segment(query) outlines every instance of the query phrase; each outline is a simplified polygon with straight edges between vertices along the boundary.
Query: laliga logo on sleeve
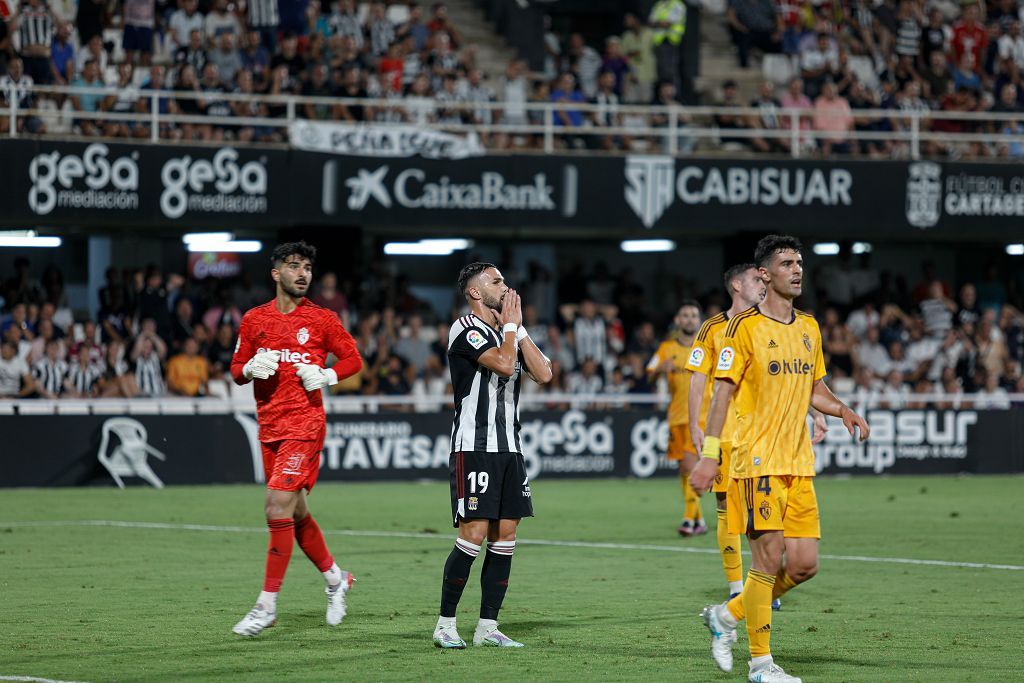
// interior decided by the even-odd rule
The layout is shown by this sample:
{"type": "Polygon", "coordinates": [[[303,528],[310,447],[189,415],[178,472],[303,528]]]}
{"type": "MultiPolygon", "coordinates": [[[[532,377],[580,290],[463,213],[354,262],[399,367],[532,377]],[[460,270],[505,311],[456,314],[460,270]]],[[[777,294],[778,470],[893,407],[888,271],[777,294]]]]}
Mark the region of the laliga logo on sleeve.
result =
{"type": "Polygon", "coordinates": [[[735,354],[731,347],[726,347],[722,349],[719,358],[717,368],[720,371],[726,371],[730,370],[733,364],[735,354]]]}
{"type": "Polygon", "coordinates": [[[308,340],[310,336],[307,328],[303,327],[298,331],[297,336],[297,340],[300,345],[305,345],[308,340]]]}
{"type": "Polygon", "coordinates": [[[704,350],[700,348],[694,348],[691,353],[689,360],[689,365],[696,367],[700,367],[705,355],[704,350]]]}
{"type": "Polygon", "coordinates": [[[466,340],[474,349],[479,349],[484,346],[487,342],[481,333],[476,330],[471,330],[467,333],[466,340]]]}

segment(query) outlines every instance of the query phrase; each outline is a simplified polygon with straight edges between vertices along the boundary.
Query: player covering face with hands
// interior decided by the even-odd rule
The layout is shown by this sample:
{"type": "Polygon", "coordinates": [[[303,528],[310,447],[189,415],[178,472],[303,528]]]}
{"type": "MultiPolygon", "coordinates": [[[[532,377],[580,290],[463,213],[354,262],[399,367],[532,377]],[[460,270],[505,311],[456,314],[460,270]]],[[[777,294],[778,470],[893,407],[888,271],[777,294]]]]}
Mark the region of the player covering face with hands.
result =
{"type": "Polygon", "coordinates": [[[306,297],[312,280],[316,249],[303,242],[279,245],[273,253],[271,275],[276,285],[276,299],[248,311],[241,322],[230,372],[238,385],[254,382],[260,440],[267,486],[265,511],[270,537],[262,589],[255,606],[232,630],[239,635],[254,637],[277,622],[277,597],[296,541],[324,577],[327,597],[326,623],[332,627],[340,623],[346,612],[345,596],[354,580],[350,573],[339,568],[326,545],[322,532],[309,512],[306,497],[316,483],[325,436],[325,419],[321,389],[358,372],[363,365],[354,342],[334,312],[312,304],[306,297]],[[328,356],[336,357],[334,365],[328,365],[328,356]]]}
{"type": "Polygon", "coordinates": [[[719,463],[724,425],[731,409],[736,413],[727,493],[727,522],[730,533],[747,534],[753,562],[741,593],[724,604],[707,606],[701,615],[712,636],[712,658],[722,670],[731,672],[738,622],[745,619],[750,648],[749,680],[758,683],[799,683],[800,679],[790,675],[774,662],[770,648],[772,601],[816,574],[818,565],[819,513],[814,487],[814,455],[806,422],[809,405],[824,414],[840,417],[850,433],[865,441],[870,432],[867,422],[831,393],[823,381],[826,374],[820,329],[813,317],[794,308],[793,301],[802,294],[803,266],[800,242],[792,237],[772,235],[759,241],[754,261],[768,289],[763,302],[735,316],[727,325],[715,365],[714,384],[701,459],[690,478],[694,489],[702,494],[711,488],[719,463]]]}
{"type": "Polygon", "coordinates": [[[449,464],[452,520],[459,534],[444,566],[440,610],[432,641],[438,648],[459,649],[467,647],[456,629],[456,611],[475,559],[482,553],[480,616],[473,639],[474,646],[523,647],[498,629],[497,617],[508,588],[517,529],[521,518],[533,516],[532,495],[523,458],[518,414],[521,384],[527,377],[541,384],[551,380],[551,363],[530,338],[522,322],[521,296],[506,284],[500,271],[491,263],[473,263],[462,269],[458,281],[459,290],[465,297],[470,314],[460,317],[449,330],[448,355],[454,394],[455,413],[449,464]]]}

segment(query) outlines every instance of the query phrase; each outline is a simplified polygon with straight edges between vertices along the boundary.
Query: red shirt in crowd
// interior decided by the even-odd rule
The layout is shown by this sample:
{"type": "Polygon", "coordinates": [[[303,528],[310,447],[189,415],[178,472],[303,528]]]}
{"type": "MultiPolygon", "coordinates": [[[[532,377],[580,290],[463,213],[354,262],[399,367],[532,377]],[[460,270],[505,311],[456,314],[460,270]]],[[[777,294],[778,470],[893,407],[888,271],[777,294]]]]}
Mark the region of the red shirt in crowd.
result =
{"type": "Polygon", "coordinates": [[[236,383],[246,384],[242,368],[259,351],[276,350],[281,352],[277,373],[265,380],[253,380],[261,442],[284,440],[312,440],[318,438],[326,425],[321,390],[307,392],[296,374],[294,364],[301,363],[324,367],[329,353],[335,355],[339,361],[332,367],[340,380],[353,375],[361,369],[362,361],[354,341],[335,313],[302,299],[296,309],[287,315],[279,311],[274,300],[250,310],[243,316],[231,365],[231,373],[236,383]]]}
{"type": "Polygon", "coordinates": [[[975,23],[970,24],[964,21],[960,21],[955,24],[953,28],[952,48],[955,56],[957,66],[966,52],[972,52],[979,68],[983,61],[988,42],[988,33],[981,24],[975,23]]]}

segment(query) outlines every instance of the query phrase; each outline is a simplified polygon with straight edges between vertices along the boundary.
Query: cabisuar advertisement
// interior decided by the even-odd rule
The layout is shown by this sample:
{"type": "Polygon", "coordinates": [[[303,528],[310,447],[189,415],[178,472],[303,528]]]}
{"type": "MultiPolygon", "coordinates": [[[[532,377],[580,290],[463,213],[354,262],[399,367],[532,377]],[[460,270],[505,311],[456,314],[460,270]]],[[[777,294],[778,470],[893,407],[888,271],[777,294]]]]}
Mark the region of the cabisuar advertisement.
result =
{"type": "Polygon", "coordinates": [[[965,235],[1004,239],[1016,232],[1024,215],[1024,166],[1016,164],[916,161],[817,160],[674,157],[662,155],[593,156],[585,155],[477,155],[446,150],[447,158],[430,158],[409,139],[398,149],[369,155],[351,140],[334,140],[330,154],[311,142],[308,130],[295,148],[224,147],[32,140],[0,140],[0,178],[6,191],[0,197],[0,225],[149,226],[196,220],[208,228],[364,225],[433,230],[441,223],[453,230],[495,227],[580,229],[590,236],[596,231],[614,231],[616,235],[675,234],[689,230],[727,234],[740,230],[790,230],[826,225],[852,236],[965,235]]]}
{"type": "MultiPolygon", "coordinates": [[[[0,416],[0,427],[7,440],[0,454],[0,486],[111,485],[114,471],[128,483],[158,480],[165,484],[232,483],[263,482],[263,474],[256,419],[250,412],[220,415],[36,416],[0,416]],[[46,458],[25,458],[24,453],[48,453],[46,458]],[[122,434],[134,435],[130,443],[120,441],[122,434]]],[[[903,474],[1024,472],[1024,425],[1013,411],[949,410],[868,410],[866,416],[873,428],[869,442],[854,443],[838,421],[832,420],[826,440],[815,447],[816,469],[820,474],[903,474]]],[[[664,412],[647,409],[624,411],[571,410],[524,411],[521,416],[523,454],[530,479],[676,476],[676,465],[665,458],[669,431],[664,412]]],[[[319,481],[447,480],[451,433],[450,412],[386,414],[328,414],[327,429],[319,481]]]]}

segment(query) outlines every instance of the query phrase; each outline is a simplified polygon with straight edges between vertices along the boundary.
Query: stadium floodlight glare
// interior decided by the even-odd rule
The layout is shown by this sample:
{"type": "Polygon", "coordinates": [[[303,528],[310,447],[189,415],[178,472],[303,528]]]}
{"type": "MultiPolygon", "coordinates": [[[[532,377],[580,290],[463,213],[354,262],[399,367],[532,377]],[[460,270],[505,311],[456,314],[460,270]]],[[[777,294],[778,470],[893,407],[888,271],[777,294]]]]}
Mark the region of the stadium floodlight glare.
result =
{"type": "Polygon", "coordinates": [[[817,243],[813,245],[813,252],[817,255],[836,255],[840,253],[840,244],[833,242],[824,242],[822,243],[817,243]]]}
{"type": "Polygon", "coordinates": [[[866,242],[853,242],[851,252],[856,255],[867,253],[871,253],[873,250],[873,244],[866,242]]]}
{"type": "Polygon", "coordinates": [[[1016,243],[1014,244],[1008,244],[1005,249],[1006,253],[1012,256],[1020,256],[1024,255],[1024,244],[1020,243],[1016,243]]]}
{"type": "Polygon", "coordinates": [[[620,243],[620,247],[623,252],[628,253],[669,252],[676,250],[676,242],[666,239],[636,239],[634,240],[624,240],[620,243]]]}
{"type": "Polygon", "coordinates": [[[11,231],[0,231],[0,247],[52,248],[60,247],[62,243],[62,238],[53,236],[38,236],[34,230],[15,230],[11,231]]]}
{"type": "Polygon", "coordinates": [[[206,232],[204,233],[187,233],[183,235],[182,242],[187,245],[198,244],[216,244],[233,241],[234,235],[229,232],[206,232]]]}
{"type": "Polygon", "coordinates": [[[428,239],[423,239],[419,240],[419,244],[431,245],[435,245],[440,248],[445,247],[455,251],[464,250],[472,247],[474,243],[470,240],[458,238],[432,238],[428,239]]]}
{"type": "Polygon", "coordinates": [[[230,240],[232,241],[210,242],[201,241],[189,243],[186,248],[190,252],[224,252],[247,253],[255,253],[261,251],[263,247],[262,242],[255,240],[230,240]]]}

